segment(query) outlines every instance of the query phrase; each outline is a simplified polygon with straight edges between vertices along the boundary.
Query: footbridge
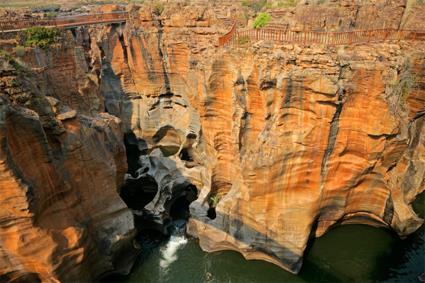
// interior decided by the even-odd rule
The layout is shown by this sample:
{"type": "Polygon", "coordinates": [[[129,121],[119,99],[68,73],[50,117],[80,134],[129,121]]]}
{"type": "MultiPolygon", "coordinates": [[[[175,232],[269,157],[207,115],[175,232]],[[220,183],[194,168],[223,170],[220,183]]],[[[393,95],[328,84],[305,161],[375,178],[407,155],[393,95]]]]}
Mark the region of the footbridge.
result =
{"type": "Polygon", "coordinates": [[[125,23],[128,18],[128,12],[118,12],[103,13],[91,14],[85,14],[66,16],[57,17],[53,19],[36,19],[36,18],[17,20],[11,20],[7,21],[3,20],[0,21],[0,32],[14,32],[27,29],[31,27],[38,26],[48,27],[65,28],[72,28],[82,26],[94,25],[101,24],[114,24],[125,23]]]}

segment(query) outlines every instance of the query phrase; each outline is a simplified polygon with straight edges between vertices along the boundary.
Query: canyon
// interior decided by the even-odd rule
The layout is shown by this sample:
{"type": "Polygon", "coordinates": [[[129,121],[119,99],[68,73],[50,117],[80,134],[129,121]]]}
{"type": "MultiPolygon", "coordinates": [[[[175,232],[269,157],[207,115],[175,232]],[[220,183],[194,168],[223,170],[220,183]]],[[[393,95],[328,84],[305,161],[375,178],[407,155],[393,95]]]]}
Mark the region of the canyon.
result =
{"type": "MultiPolygon", "coordinates": [[[[161,9],[154,5],[104,5],[93,8],[93,13],[125,11],[130,15],[125,23],[85,26],[61,31],[61,40],[48,48],[26,47],[23,55],[16,52],[17,39],[6,34],[0,42],[0,125],[0,281],[19,282],[93,281],[112,273],[128,274],[142,248],[137,236],[147,230],[168,234],[172,222],[178,219],[187,220],[187,233],[196,238],[204,251],[236,250],[247,259],[265,260],[293,273],[299,272],[309,240],[321,236],[334,227],[347,224],[364,224],[391,229],[401,237],[407,237],[423,224],[410,205],[425,188],[425,46],[421,40],[393,40],[345,45],[277,43],[269,40],[235,43],[221,48],[217,39],[228,31],[235,20],[239,29],[251,25],[253,11],[238,2],[201,2],[189,6],[183,2],[167,3],[161,9]]],[[[329,32],[382,27],[425,30],[425,6],[419,4],[408,10],[407,1],[394,0],[363,3],[359,1],[332,1],[325,5],[300,4],[272,15],[274,24],[284,26],[295,32],[305,29],[329,32]]]]}

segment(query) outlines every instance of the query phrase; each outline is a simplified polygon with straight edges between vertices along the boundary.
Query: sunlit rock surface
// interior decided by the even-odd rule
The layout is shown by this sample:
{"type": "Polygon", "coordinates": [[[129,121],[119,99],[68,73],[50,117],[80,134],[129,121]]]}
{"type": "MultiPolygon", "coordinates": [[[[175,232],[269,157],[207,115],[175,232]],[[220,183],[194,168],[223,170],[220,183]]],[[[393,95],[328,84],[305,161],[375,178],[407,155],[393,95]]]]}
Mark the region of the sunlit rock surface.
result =
{"type": "MultiPolygon", "coordinates": [[[[143,22],[143,32],[137,32],[131,25],[121,30],[105,30],[100,45],[107,60],[105,73],[115,78],[105,83],[105,89],[120,89],[120,94],[110,92],[104,103],[125,122],[124,128],[133,132],[138,139],[138,147],[146,155],[170,160],[183,176],[199,189],[200,196],[191,206],[189,233],[199,238],[201,247],[208,251],[231,249],[242,252],[247,258],[267,260],[296,273],[301,266],[303,252],[310,237],[320,236],[335,224],[361,223],[392,228],[402,237],[414,231],[422,224],[409,205],[415,195],[424,189],[423,127],[424,91],[421,81],[423,77],[424,50],[420,43],[389,43],[362,45],[353,47],[296,46],[292,45],[276,46],[263,42],[236,48],[220,49],[200,48],[214,43],[213,30],[196,22],[215,22],[215,17],[200,16],[183,26],[174,22],[178,17],[169,9],[153,21],[140,11],[138,20],[143,22]],[[215,220],[207,211],[215,207],[215,220]]],[[[152,165],[146,156],[139,160],[151,176],[169,173],[169,167],[152,165]]],[[[170,188],[165,184],[159,187],[160,194],[170,188]]],[[[146,209],[151,209],[157,199],[146,209]]]]}
{"type": "MultiPolygon", "coordinates": [[[[416,195],[424,190],[425,135],[424,122],[425,101],[424,74],[425,55],[423,42],[391,42],[350,46],[315,46],[279,45],[264,41],[237,47],[217,48],[217,37],[227,31],[238,5],[194,7],[170,4],[159,17],[147,9],[131,8],[131,20],[124,26],[117,25],[82,28],[65,35],[66,43],[50,54],[40,50],[29,50],[21,61],[32,70],[34,79],[25,80],[3,59],[0,91],[1,185],[2,189],[0,271],[6,279],[89,280],[113,270],[129,271],[133,258],[134,248],[131,241],[134,235],[133,215],[119,196],[138,196],[137,188],[150,194],[126,203],[134,212],[150,216],[154,227],[161,230],[172,217],[170,210],[175,200],[197,189],[198,197],[190,206],[189,233],[199,238],[200,247],[207,251],[232,249],[241,252],[246,258],[267,260],[292,272],[298,272],[309,237],[319,237],[336,224],[361,223],[393,229],[402,237],[414,232],[422,223],[410,206],[416,195]],[[124,132],[126,144],[135,148],[133,166],[122,185],[127,167],[124,144],[124,132]]],[[[344,3],[337,7],[320,7],[329,15],[336,9],[344,20],[342,26],[349,27],[354,7],[344,3]]],[[[385,23],[392,27],[403,16],[403,7],[393,0],[396,11],[385,23]]],[[[366,23],[367,10],[380,11],[379,0],[377,6],[363,7],[357,16],[358,25],[366,23]]],[[[297,30],[302,9],[297,6],[294,18],[288,23],[293,30],[297,30]]],[[[422,20],[419,8],[406,21],[406,27],[422,20]]],[[[326,26],[310,21],[319,30],[335,30],[337,23],[331,22],[326,26]]]]}
{"type": "MultiPolygon", "coordinates": [[[[0,143],[0,201],[1,205],[0,214],[0,272],[2,280],[42,282],[58,281],[93,280],[103,273],[114,270],[127,270],[136,253],[131,245],[134,235],[133,216],[119,196],[118,189],[123,182],[127,166],[119,119],[106,113],[94,113],[90,116],[82,104],[78,112],[70,108],[72,103],[63,103],[67,97],[72,101],[75,96],[90,96],[93,92],[78,92],[74,88],[62,89],[57,93],[51,83],[48,93],[42,87],[50,79],[12,66],[5,57],[0,57],[0,143]]],[[[66,75],[76,84],[76,74],[70,71],[65,74],[61,66],[53,65],[43,74],[66,75]]],[[[74,64],[82,63],[75,56],[55,51],[74,64]]]]}

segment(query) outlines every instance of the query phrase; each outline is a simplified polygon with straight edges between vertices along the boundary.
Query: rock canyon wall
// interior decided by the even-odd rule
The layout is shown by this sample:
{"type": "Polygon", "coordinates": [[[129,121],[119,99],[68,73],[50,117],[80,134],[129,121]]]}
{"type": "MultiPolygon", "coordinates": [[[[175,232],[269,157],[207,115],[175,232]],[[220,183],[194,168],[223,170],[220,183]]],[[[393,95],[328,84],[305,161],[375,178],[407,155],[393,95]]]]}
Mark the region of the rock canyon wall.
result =
{"type": "Polygon", "coordinates": [[[0,155],[1,220],[0,235],[0,281],[35,282],[71,281],[75,280],[90,281],[106,272],[119,269],[128,270],[136,254],[132,244],[135,232],[132,214],[118,194],[118,188],[122,185],[127,166],[119,118],[98,111],[104,108],[95,71],[89,71],[82,47],[60,45],[47,52],[40,50],[27,50],[24,67],[6,55],[0,57],[0,110],[0,138],[1,142],[0,155]]]}
{"type": "MultiPolygon", "coordinates": [[[[189,6],[169,3],[161,13],[146,8],[128,7],[131,19],[124,25],[86,27],[64,33],[65,41],[48,52],[38,49],[28,49],[25,56],[18,60],[25,68],[6,58],[2,61],[0,134],[1,140],[1,258],[0,272],[8,281],[31,275],[45,281],[85,279],[89,280],[114,269],[123,272],[130,267],[136,250],[131,243],[135,233],[134,218],[139,229],[147,226],[165,232],[168,224],[174,218],[173,207],[182,197],[191,202],[188,232],[199,239],[200,246],[206,251],[237,250],[249,259],[263,259],[295,273],[301,268],[303,253],[310,238],[320,236],[335,225],[361,223],[393,229],[402,237],[414,232],[422,223],[409,205],[425,187],[425,48],[422,42],[391,42],[345,46],[313,46],[279,45],[264,41],[217,49],[217,37],[227,31],[233,14],[241,9],[237,4],[225,6],[189,6]],[[124,141],[127,145],[128,173],[124,178],[127,167],[124,141]]],[[[399,1],[392,1],[401,11],[387,20],[391,23],[399,21],[403,15],[399,1]]],[[[337,7],[341,18],[354,8],[343,4],[337,7]]],[[[360,6],[359,16],[353,21],[366,22],[360,6]]]]}

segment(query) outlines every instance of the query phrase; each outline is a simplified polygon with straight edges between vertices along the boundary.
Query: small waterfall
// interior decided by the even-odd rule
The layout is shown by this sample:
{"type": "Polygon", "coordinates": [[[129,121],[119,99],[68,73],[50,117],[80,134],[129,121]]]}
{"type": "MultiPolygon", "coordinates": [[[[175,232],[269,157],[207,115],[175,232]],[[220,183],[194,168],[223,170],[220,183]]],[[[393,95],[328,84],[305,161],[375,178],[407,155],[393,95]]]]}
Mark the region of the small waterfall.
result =
{"type": "Polygon", "coordinates": [[[187,244],[188,240],[184,235],[185,225],[185,221],[177,220],[179,221],[174,221],[172,229],[172,234],[169,240],[165,246],[160,249],[161,257],[159,264],[162,269],[166,270],[172,263],[178,259],[177,251],[182,248],[187,244]]]}
{"type": "Polygon", "coordinates": [[[163,269],[167,269],[170,265],[171,264],[178,259],[177,252],[178,250],[184,246],[185,246],[188,241],[186,237],[183,235],[172,235],[169,240],[165,247],[161,248],[161,252],[160,267],[163,269]]]}

